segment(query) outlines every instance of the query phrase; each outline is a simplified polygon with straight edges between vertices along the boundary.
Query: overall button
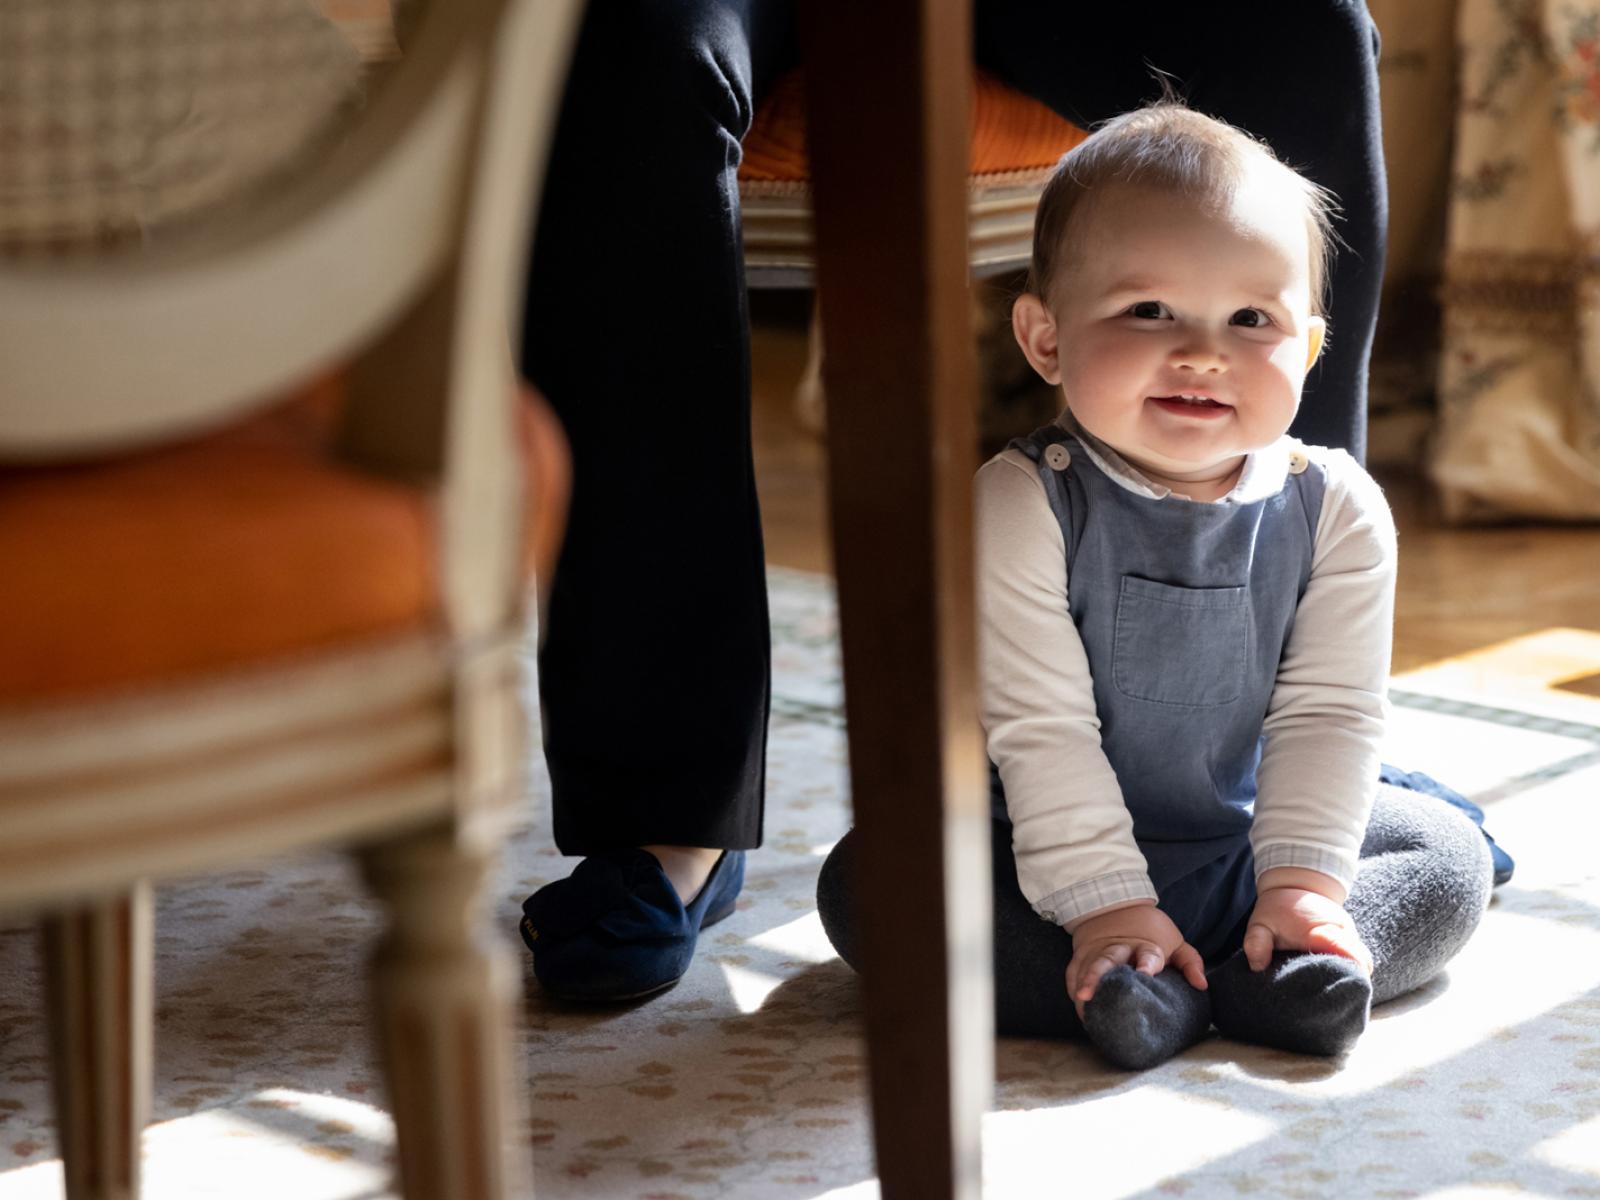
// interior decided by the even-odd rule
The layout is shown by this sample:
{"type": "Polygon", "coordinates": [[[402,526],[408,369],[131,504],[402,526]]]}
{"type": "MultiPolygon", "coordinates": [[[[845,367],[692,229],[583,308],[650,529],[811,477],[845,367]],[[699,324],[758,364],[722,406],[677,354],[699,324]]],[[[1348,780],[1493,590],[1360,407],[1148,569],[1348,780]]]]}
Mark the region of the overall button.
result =
{"type": "Polygon", "coordinates": [[[1303,452],[1297,450],[1290,453],[1288,471],[1294,475],[1299,475],[1307,469],[1309,460],[1303,452]]]}
{"type": "Polygon", "coordinates": [[[1071,455],[1065,446],[1059,443],[1052,443],[1044,450],[1044,457],[1047,464],[1053,469],[1058,471],[1067,469],[1071,461],[1071,455]]]}

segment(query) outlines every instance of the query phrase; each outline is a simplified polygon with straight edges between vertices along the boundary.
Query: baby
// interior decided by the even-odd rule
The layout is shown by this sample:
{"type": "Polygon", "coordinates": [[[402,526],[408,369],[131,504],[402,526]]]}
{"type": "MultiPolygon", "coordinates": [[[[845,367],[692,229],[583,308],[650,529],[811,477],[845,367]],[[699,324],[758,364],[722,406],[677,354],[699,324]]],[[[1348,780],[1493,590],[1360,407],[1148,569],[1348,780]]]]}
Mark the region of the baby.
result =
{"type": "MultiPolygon", "coordinates": [[[[1001,1034],[1084,1036],[1121,1067],[1154,1066],[1217,1028],[1226,1036],[1319,1055],[1344,1052],[1365,1028],[1371,1006],[1433,978],[1475,929],[1491,893],[1490,851],[1478,828],[1440,800],[1379,783],[1395,577],[1395,528],[1379,488],[1349,455],[1289,438],[1305,377],[1329,335],[1322,305],[1333,199],[1243,132],[1167,100],[1112,120],[1061,161],[1038,206],[1030,289],[1014,305],[1014,333],[1029,362],[1063,397],[1062,417],[985,464],[976,479],[982,713],[995,772],[994,885],[997,1026],[1001,1034]]],[[[854,961],[848,834],[824,866],[818,901],[825,927],[847,961],[854,961]]]]}

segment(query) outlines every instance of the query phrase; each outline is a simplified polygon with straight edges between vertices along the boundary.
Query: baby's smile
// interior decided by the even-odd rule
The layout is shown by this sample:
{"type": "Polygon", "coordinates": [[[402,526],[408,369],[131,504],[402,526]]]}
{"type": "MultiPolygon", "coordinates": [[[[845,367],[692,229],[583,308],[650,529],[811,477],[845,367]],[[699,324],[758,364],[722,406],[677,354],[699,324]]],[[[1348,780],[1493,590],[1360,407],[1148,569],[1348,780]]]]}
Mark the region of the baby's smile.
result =
{"type": "Polygon", "coordinates": [[[1223,416],[1233,411],[1233,407],[1202,392],[1187,392],[1166,396],[1152,396],[1146,398],[1163,411],[1191,419],[1212,419],[1223,416]]]}

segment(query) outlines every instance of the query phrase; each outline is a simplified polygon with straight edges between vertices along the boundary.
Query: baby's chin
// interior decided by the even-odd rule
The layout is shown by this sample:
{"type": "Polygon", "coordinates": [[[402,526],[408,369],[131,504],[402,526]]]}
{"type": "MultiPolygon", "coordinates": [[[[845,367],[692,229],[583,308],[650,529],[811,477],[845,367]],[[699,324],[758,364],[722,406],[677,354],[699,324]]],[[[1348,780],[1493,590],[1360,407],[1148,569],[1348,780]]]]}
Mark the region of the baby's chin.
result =
{"type": "Polygon", "coordinates": [[[1205,488],[1210,485],[1224,483],[1237,476],[1246,456],[1241,452],[1219,458],[1215,456],[1187,459],[1162,456],[1141,457],[1124,454],[1126,460],[1154,481],[1181,492],[1187,487],[1205,488]]]}
{"type": "Polygon", "coordinates": [[[1225,453],[1219,455],[1214,447],[1202,452],[1186,455],[1180,447],[1175,450],[1118,450],[1128,462],[1148,472],[1158,473],[1166,477],[1188,481],[1208,479],[1237,468],[1246,456],[1247,451],[1231,448],[1225,453]]]}

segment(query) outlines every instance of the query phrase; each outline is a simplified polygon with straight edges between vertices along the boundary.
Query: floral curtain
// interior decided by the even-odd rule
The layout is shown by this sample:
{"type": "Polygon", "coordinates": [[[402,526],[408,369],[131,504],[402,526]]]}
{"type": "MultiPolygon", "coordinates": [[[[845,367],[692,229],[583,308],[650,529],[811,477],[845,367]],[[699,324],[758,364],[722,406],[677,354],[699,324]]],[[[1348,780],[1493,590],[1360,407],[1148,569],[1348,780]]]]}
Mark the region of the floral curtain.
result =
{"type": "Polygon", "coordinates": [[[1513,518],[1600,519],[1600,0],[1373,0],[1372,9],[1384,36],[1383,86],[1394,217],[1385,316],[1374,365],[1374,456],[1388,456],[1420,429],[1417,380],[1426,373],[1436,380],[1437,406],[1422,447],[1446,517],[1459,522],[1513,518]],[[1428,342],[1406,323],[1425,324],[1428,298],[1442,309],[1435,357],[1428,342]]]}

